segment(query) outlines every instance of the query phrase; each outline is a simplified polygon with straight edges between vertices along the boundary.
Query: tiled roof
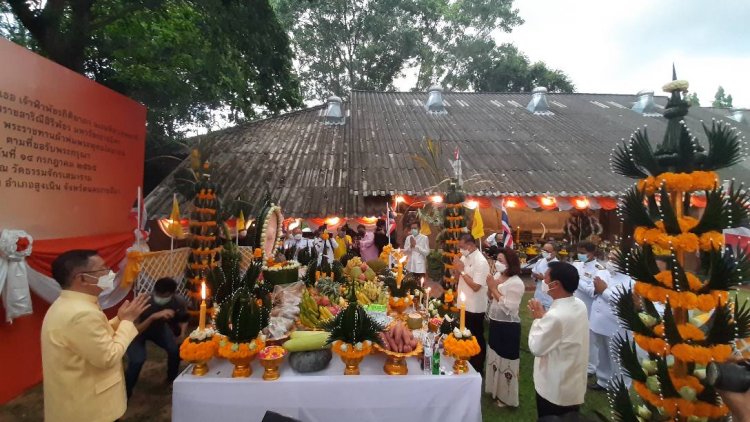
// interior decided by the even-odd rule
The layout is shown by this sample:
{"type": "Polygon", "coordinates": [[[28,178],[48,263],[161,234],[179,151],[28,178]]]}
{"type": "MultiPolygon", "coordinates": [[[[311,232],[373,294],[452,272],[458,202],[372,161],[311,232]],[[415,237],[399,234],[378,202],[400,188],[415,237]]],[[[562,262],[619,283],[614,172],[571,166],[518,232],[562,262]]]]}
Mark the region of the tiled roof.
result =
{"type": "MultiPolygon", "coordinates": [[[[647,125],[652,142],[660,142],[666,126],[664,117],[643,116],[629,109],[636,98],[632,95],[574,94],[548,94],[551,114],[532,114],[525,108],[532,95],[521,93],[443,93],[448,114],[427,114],[424,108],[426,93],[374,92],[354,91],[343,108],[348,117],[344,126],[323,125],[323,105],[203,135],[201,140],[210,150],[214,164],[213,179],[221,185],[227,198],[240,195],[259,203],[266,189],[264,179],[275,178],[281,181],[274,195],[288,216],[305,217],[370,215],[383,206],[384,196],[400,193],[420,196],[445,189],[437,186],[441,179],[418,164],[413,157],[420,153],[424,136],[442,142],[444,170],[452,175],[448,161],[457,146],[460,150],[466,193],[479,196],[518,196],[546,194],[558,196],[615,196],[633,182],[612,173],[608,161],[611,150],[620,139],[629,137],[633,130],[647,125]]],[[[145,199],[150,215],[164,216],[169,213],[174,184],[173,176],[169,176],[145,199]]],[[[716,118],[738,125],[725,113],[694,107],[686,119],[688,126],[703,140],[700,122],[716,118]]],[[[746,160],[734,173],[747,177],[748,165],[746,160]]],[[[658,108],[666,104],[666,97],[654,97],[658,108]]]]}

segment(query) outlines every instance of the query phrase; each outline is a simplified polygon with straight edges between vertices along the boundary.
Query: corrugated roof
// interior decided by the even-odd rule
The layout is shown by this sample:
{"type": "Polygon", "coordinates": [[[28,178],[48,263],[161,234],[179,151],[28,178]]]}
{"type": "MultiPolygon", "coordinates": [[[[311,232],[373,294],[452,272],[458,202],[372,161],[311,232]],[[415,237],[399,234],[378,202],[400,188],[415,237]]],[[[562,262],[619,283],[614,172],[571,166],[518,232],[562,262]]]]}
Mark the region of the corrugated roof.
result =
{"type": "MultiPolygon", "coordinates": [[[[613,174],[609,166],[609,155],[616,142],[629,136],[636,128],[647,126],[653,142],[660,142],[666,127],[665,118],[644,116],[629,110],[636,98],[632,95],[577,94],[548,94],[552,115],[538,115],[525,110],[532,94],[520,93],[443,93],[448,114],[428,114],[424,108],[427,93],[353,91],[344,109],[348,116],[345,126],[323,125],[322,105],[273,118],[249,123],[203,136],[215,165],[212,178],[221,185],[227,198],[241,195],[257,203],[263,198],[266,188],[264,180],[271,177],[282,180],[274,194],[287,215],[296,217],[357,216],[373,214],[380,197],[395,194],[426,195],[445,189],[436,187],[440,180],[413,159],[421,150],[424,136],[443,143],[444,171],[452,175],[448,160],[457,146],[460,150],[466,193],[480,196],[525,195],[587,196],[615,196],[633,182],[613,174]]],[[[169,214],[174,183],[173,176],[169,176],[145,199],[150,215],[164,216],[169,214]]],[[[737,125],[726,113],[694,107],[685,120],[695,134],[703,134],[700,120],[721,119],[737,125]]],[[[748,161],[729,175],[742,174],[747,176],[748,161]]],[[[666,97],[654,97],[659,109],[666,104],[666,97]]]]}

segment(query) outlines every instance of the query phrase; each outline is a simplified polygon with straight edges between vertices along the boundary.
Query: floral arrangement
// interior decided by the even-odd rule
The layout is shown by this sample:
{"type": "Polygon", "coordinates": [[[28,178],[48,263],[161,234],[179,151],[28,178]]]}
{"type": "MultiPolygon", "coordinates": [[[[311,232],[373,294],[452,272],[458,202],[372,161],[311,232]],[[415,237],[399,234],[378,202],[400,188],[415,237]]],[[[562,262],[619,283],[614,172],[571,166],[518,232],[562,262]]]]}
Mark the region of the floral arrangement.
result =
{"type": "MultiPolygon", "coordinates": [[[[192,200],[193,210],[190,215],[189,232],[190,245],[192,252],[188,258],[188,266],[186,278],[191,285],[191,290],[197,299],[197,287],[207,280],[208,274],[220,265],[220,255],[222,248],[218,241],[219,229],[216,210],[220,208],[221,204],[217,194],[218,188],[210,179],[210,163],[206,161],[201,165],[197,163],[193,176],[197,181],[195,188],[195,195],[192,200]]],[[[217,287],[210,284],[211,290],[215,291],[217,287]]],[[[195,149],[192,154],[200,154],[195,149]]]]}
{"type": "Polygon", "coordinates": [[[265,336],[262,335],[257,338],[248,342],[236,343],[233,342],[224,337],[219,340],[218,355],[223,358],[228,359],[240,359],[254,357],[265,345],[265,336]]]}
{"type": "Polygon", "coordinates": [[[442,284],[443,288],[447,290],[458,281],[453,277],[450,267],[454,259],[459,256],[458,243],[458,239],[460,235],[468,230],[466,223],[466,211],[464,207],[464,202],[466,198],[461,186],[457,180],[451,180],[445,200],[445,206],[443,210],[443,232],[437,237],[442,244],[444,266],[442,284]]]}
{"type": "Polygon", "coordinates": [[[641,298],[637,301],[629,290],[618,297],[615,310],[622,326],[633,333],[632,338],[618,335],[612,343],[623,371],[632,381],[633,395],[622,378],[614,379],[610,392],[614,420],[628,422],[671,419],[693,421],[722,418],[729,413],[714,387],[704,382],[706,365],[711,362],[725,362],[733,352],[736,339],[750,337],[750,306],[730,302],[729,293],[750,276],[750,260],[744,252],[733,255],[724,251],[722,229],[746,225],[749,215],[750,196],[745,190],[719,187],[715,170],[731,166],[742,159],[742,142],[734,129],[719,121],[703,127],[709,140],[707,152],[682,121],[690,106],[681,96],[688,84],[674,78],[664,89],[672,94],[664,111],[667,127],[663,142],[653,149],[644,129],[636,131],[628,142],[615,149],[611,162],[614,172],[639,181],[626,194],[618,211],[626,222],[636,227],[633,237],[636,243],[630,250],[623,245],[616,261],[617,269],[636,280],[633,291],[641,298]],[[691,216],[691,195],[697,191],[705,191],[706,207],[700,219],[691,216]],[[668,270],[659,272],[655,259],[657,253],[667,260],[668,270]],[[685,258],[687,253],[700,255],[699,262],[692,266],[685,258]],[[648,353],[648,359],[638,359],[636,345],[648,353]],[[699,311],[708,313],[705,320],[689,316],[699,311]],[[654,302],[664,303],[664,313],[657,312],[654,302]]]}
{"type": "Polygon", "coordinates": [[[273,360],[283,358],[286,354],[286,350],[281,346],[267,346],[261,350],[258,354],[259,359],[264,360],[273,360]]]}
{"type": "Polygon", "coordinates": [[[480,353],[481,350],[475,336],[472,335],[470,331],[465,329],[462,333],[457,327],[451,334],[446,337],[443,344],[446,354],[454,357],[458,359],[467,359],[480,353]]]}
{"type": "Polygon", "coordinates": [[[331,333],[327,343],[333,345],[332,350],[343,357],[351,357],[356,358],[364,356],[371,352],[373,343],[381,344],[380,334],[385,327],[372,318],[356,300],[356,283],[351,283],[348,292],[348,305],[333,318],[323,323],[322,328],[331,333]]]}
{"type": "Polygon", "coordinates": [[[181,359],[190,362],[198,362],[210,360],[216,353],[218,345],[214,340],[215,332],[212,328],[207,328],[203,330],[197,329],[191,332],[189,336],[182,342],[179,349],[181,359]]]}

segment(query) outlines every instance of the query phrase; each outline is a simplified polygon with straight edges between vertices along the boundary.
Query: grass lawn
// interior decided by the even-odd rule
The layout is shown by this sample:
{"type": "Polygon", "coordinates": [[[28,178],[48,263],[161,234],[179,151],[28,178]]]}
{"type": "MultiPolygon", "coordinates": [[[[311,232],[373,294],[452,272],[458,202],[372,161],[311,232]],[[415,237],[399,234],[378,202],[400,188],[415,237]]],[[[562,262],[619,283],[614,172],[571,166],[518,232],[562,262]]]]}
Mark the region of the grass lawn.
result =
{"type": "MultiPolygon", "coordinates": [[[[163,383],[166,372],[166,356],[163,351],[149,344],[149,358],[144,365],[139,382],[136,388],[123,421],[134,422],[167,422],[171,420],[171,388],[163,383]]],[[[533,294],[527,293],[524,297],[521,307],[522,328],[520,382],[519,391],[520,407],[516,409],[498,408],[488,396],[482,397],[482,412],[484,421],[532,421],[536,419],[535,394],[532,377],[533,369],[533,356],[529,353],[527,341],[531,319],[525,303],[533,294]]],[[[43,420],[42,389],[40,384],[12,401],[0,407],[0,422],[35,422],[43,420]]],[[[588,390],[582,412],[596,421],[595,411],[609,417],[609,409],[606,394],[588,390]]],[[[740,301],[746,301],[750,296],[749,291],[743,289],[738,294],[740,301]]]]}

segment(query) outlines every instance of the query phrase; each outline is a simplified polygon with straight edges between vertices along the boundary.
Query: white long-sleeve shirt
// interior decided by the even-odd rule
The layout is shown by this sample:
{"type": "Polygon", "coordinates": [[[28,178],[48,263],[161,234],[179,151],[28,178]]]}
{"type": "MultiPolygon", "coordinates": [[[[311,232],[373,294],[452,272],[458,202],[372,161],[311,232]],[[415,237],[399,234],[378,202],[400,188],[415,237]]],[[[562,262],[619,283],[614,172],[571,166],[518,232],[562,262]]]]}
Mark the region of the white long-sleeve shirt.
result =
{"type": "Polygon", "coordinates": [[[632,287],[632,279],[627,275],[616,272],[612,275],[608,270],[603,270],[596,273],[602,280],[607,283],[607,288],[600,294],[596,296],[592,304],[590,316],[590,328],[592,332],[609,337],[614,336],[617,332],[621,331],[615,311],[616,299],[627,289],[632,287]]]}
{"type": "MultiPolygon", "coordinates": [[[[459,299],[460,293],[464,293],[466,302],[466,311],[474,313],[486,313],[488,300],[486,279],[489,274],[490,270],[488,261],[480,251],[477,249],[466,257],[461,257],[461,261],[465,264],[463,272],[471,278],[473,282],[480,285],[480,289],[476,292],[463,280],[463,276],[459,276],[458,289],[459,299]]],[[[456,301],[459,306],[461,301],[456,301]]]]}
{"type": "MultiPolygon", "coordinates": [[[[519,307],[526,287],[520,277],[516,275],[509,278],[504,282],[496,287],[502,296],[499,301],[493,299],[489,306],[488,314],[489,318],[496,321],[509,322],[520,322],[519,311],[519,307]]],[[[498,272],[494,276],[496,280],[501,276],[498,272]]]]}
{"type": "MultiPolygon", "coordinates": [[[[543,279],[541,280],[535,280],[536,285],[535,289],[534,298],[541,302],[545,309],[549,309],[552,303],[552,297],[542,291],[542,283],[544,283],[543,279]]],[[[554,257],[550,260],[542,258],[536,263],[532,269],[532,272],[544,276],[549,267],[549,263],[558,261],[557,257],[554,257]]]]}
{"type": "Polygon", "coordinates": [[[536,392],[545,399],[559,406],[571,406],[583,404],[586,390],[589,347],[589,327],[586,307],[579,298],[571,297],[554,300],[550,308],[542,318],[534,320],[530,329],[528,342],[530,352],[535,356],[533,376],[536,392]]]}
{"type": "Polygon", "coordinates": [[[415,238],[412,234],[406,237],[403,249],[408,258],[405,268],[409,272],[422,274],[426,272],[426,258],[430,251],[429,244],[429,238],[425,235],[419,233],[415,238]],[[414,248],[411,247],[411,241],[414,237],[416,240],[416,244],[414,248]]]}
{"type": "Polygon", "coordinates": [[[585,262],[577,261],[573,264],[578,271],[579,275],[579,283],[578,288],[574,294],[578,298],[585,304],[589,315],[590,314],[593,301],[595,297],[595,291],[593,281],[594,278],[599,271],[604,270],[604,267],[595,259],[585,262]]]}
{"type": "Polygon", "coordinates": [[[320,238],[315,238],[314,245],[318,255],[317,260],[317,264],[321,265],[323,256],[326,256],[328,259],[328,263],[332,264],[335,259],[334,256],[334,250],[338,247],[338,243],[332,237],[325,241],[320,238]]]}

